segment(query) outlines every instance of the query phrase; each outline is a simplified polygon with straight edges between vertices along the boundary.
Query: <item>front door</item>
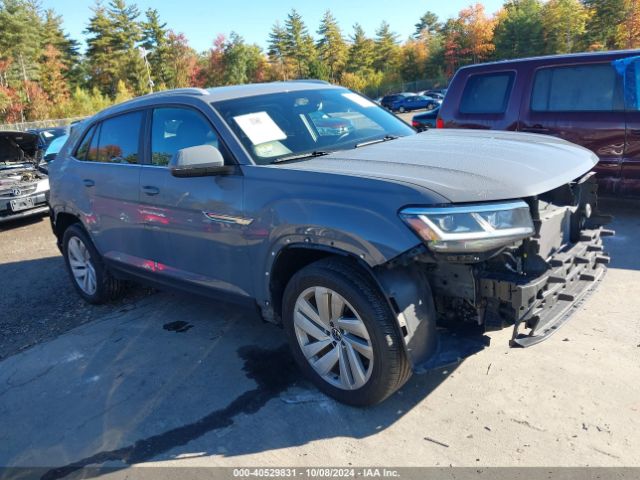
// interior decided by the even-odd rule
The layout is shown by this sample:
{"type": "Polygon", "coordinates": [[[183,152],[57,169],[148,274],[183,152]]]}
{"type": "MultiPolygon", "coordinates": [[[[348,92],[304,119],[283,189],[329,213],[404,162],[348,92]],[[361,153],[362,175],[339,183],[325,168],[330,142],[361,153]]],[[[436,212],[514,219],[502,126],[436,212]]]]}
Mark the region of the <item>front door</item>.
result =
{"type": "Polygon", "coordinates": [[[624,100],[622,80],[611,63],[600,63],[546,67],[538,69],[533,77],[529,91],[530,95],[524,95],[521,107],[520,130],[525,132],[546,134],[559,137],[589,149],[599,157],[599,162],[595,169],[597,173],[601,190],[611,192],[619,191],[621,165],[625,142],[625,123],[624,100]]]}
{"type": "Polygon", "coordinates": [[[151,117],[150,138],[150,164],[143,167],[140,183],[141,210],[145,225],[145,231],[153,253],[153,269],[159,273],[193,284],[239,294],[245,297],[250,289],[249,283],[242,280],[249,266],[243,233],[246,227],[242,210],[243,178],[239,167],[235,173],[213,176],[181,178],[172,176],[167,166],[170,160],[178,150],[197,145],[209,144],[220,149],[229,165],[233,163],[209,121],[197,110],[181,107],[161,107],[153,110],[151,117]]]}

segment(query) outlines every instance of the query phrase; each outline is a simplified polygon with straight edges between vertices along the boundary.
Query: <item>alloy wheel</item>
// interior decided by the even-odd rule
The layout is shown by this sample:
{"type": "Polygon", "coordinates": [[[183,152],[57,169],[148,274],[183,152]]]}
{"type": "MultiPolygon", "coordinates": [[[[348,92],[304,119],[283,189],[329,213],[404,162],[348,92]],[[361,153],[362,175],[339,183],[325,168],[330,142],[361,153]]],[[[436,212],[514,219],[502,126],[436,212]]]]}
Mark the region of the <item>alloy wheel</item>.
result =
{"type": "Polygon", "coordinates": [[[97,288],[96,273],[91,258],[90,253],[86,246],[80,238],[74,236],[69,239],[67,246],[68,261],[75,281],[82,291],[88,295],[94,295],[97,288]]]}
{"type": "Polygon", "coordinates": [[[353,390],[364,386],[370,378],[374,362],[373,348],[367,328],[357,311],[337,292],[325,287],[312,287],[303,291],[296,300],[294,311],[294,327],[297,340],[303,354],[313,369],[329,384],[344,390],[353,390]]]}

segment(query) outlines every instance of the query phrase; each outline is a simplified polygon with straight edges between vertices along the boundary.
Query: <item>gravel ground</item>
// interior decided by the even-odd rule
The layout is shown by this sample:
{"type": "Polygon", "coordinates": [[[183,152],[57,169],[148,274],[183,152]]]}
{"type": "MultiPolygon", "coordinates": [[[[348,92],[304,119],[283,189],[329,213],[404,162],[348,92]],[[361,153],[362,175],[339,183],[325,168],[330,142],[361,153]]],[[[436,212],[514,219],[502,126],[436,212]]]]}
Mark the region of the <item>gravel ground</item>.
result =
{"type": "Polygon", "coordinates": [[[76,293],[68,277],[50,225],[49,218],[45,216],[0,225],[0,293],[0,332],[0,360],[38,343],[56,336],[79,325],[93,320],[136,301],[147,294],[146,289],[134,288],[122,299],[110,305],[92,306],[84,302],[76,293]]]}

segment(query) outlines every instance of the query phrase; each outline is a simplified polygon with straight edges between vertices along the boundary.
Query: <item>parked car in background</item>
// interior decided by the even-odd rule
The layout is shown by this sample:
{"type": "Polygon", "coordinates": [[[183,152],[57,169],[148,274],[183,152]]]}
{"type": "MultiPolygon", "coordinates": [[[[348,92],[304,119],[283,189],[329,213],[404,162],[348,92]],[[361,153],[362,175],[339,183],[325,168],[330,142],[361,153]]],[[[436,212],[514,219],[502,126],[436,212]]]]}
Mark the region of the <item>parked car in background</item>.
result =
{"type": "Polygon", "coordinates": [[[401,100],[407,97],[414,96],[417,94],[410,92],[403,92],[399,93],[385,95],[381,100],[380,105],[388,110],[392,110],[393,103],[401,100]]]}
{"type": "Polygon", "coordinates": [[[416,94],[421,95],[428,96],[437,100],[443,101],[445,94],[440,90],[426,90],[419,92],[416,94]]]}
{"type": "Polygon", "coordinates": [[[38,136],[38,148],[43,152],[46,150],[52,141],[61,136],[69,134],[69,129],[68,125],[63,127],[51,127],[35,129],[31,129],[27,130],[28,133],[32,133],[38,136]]]}
{"type": "Polygon", "coordinates": [[[438,126],[445,128],[464,128],[509,130],[556,136],[585,147],[598,154],[599,162],[594,170],[598,173],[600,190],[607,193],[640,195],[640,50],[632,50],[538,57],[462,67],[454,77],[439,113],[438,126]]]}
{"type": "Polygon", "coordinates": [[[0,223],[11,220],[36,215],[41,215],[48,212],[49,183],[47,174],[39,167],[40,157],[38,146],[39,139],[36,134],[24,132],[4,131],[0,133],[0,223]]]}
{"type": "Polygon", "coordinates": [[[490,330],[513,325],[512,345],[529,346],[550,336],[604,273],[609,258],[602,253],[601,226],[608,219],[598,212],[591,169],[598,159],[592,152],[559,139],[518,134],[430,130],[419,135],[403,121],[356,93],[334,85],[300,81],[159,92],[113,106],[78,126],[50,166],[52,225],[72,283],[81,297],[92,304],[108,301],[121,293],[126,277],[251,305],[261,311],[264,320],[283,325],[296,362],[321,390],[341,401],[356,405],[370,405],[384,400],[406,382],[412,371],[425,372],[441,352],[449,363],[456,360],[439,340],[438,324],[481,325],[490,330]],[[340,135],[327,128],[327,118],[348,118],[352,127],[340,135]]]}
{"type": "Polygon", "coordinates": [[[45,151],[42,158],[43,162],[41,166],[46,168],[46,163],[53,161],[59,152],[62,148],[69,137],[69,135],[65,134],[54,139],[49,145],[45,151]]]}
{"type": "Polygon", "coordinates": [[[440,106],[430,111],[418,114],[413,116],[411,124],[415,128],[421,131],[430,128],[436,128],[436,121],[438,117],[439,110],[440,106]]]}
{"type": "Polygon", "coordinates": [[[430,97],[419,95],[410,96],[404,97],[395,101],[390,104],[390,110],[395,112],[396,111],[401,113],[409,111],[419,110],[421,109],[432,110],[440,106],[440,102],[430,97]]]}

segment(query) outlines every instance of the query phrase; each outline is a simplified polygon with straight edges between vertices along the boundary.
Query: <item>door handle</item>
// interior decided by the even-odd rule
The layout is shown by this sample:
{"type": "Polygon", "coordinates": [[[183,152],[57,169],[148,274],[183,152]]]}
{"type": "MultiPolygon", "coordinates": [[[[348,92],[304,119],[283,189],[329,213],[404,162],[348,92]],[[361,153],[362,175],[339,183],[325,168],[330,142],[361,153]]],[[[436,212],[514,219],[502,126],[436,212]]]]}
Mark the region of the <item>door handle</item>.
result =
{"type": "Polygon", "coordinates": [[[551,131],[547,128],[543,127],[543,125],[539,124],[535,124],[531,126],[526,126],[522,128],[522,131],[532,133],[547,133],[551,131]]]}
{"type": "Polygon", "coordinates": [[[160,191],[158,187],[152,186],[143,186],[142,188],[145,194],[151,196],[153,196],[159,194],[160,191]]]}
{"type": "Polygon", "coordinates": [[[86,187],[91,187],[95,186],[95,181],[91,179],[85,179],[84,178],[83,183],[85,186],[86,187]]]}

